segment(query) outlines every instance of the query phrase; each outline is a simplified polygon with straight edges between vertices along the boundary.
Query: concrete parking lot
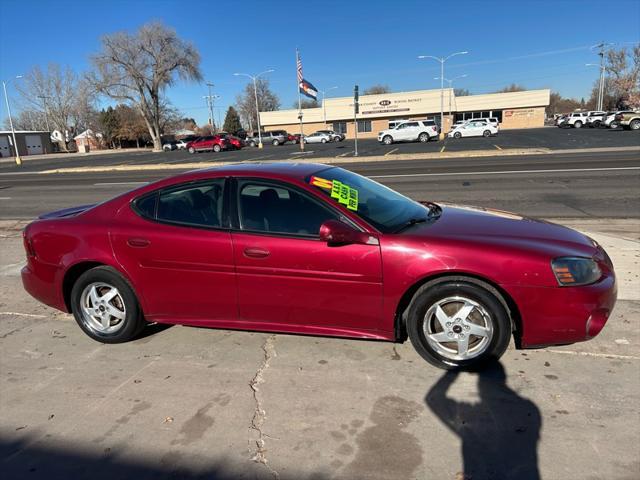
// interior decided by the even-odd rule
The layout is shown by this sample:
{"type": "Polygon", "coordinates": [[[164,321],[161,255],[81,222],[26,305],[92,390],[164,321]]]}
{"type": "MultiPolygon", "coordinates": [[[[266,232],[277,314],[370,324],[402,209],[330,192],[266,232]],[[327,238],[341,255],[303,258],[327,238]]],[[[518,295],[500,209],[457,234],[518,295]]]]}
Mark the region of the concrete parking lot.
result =
{"type": "MultiPolygon", "coordinates": [[[[388,146],[380,144],[373,138],[358,141],[358,157],[386,156],[391,160],[401,154],[419,154],[484,153],[500,155],[515,149],[535,151],[581,149],[612,147],[638,147],[640,138],[639,132],[604,129],[561,129],[554,127],[502,131],[496,136],[487,138],[477,137],[436,141],[425,143],[399,143],[388,146]]],[[[346,140],[338,143],[318,144],[306,145],[306,151],[302,153],[299,145],[289,144],[278,146],[267,145],[262,149],[247,147],[241,150],[216,153],[212,152],[203,152],[192,155],[185,151],[159,152],[142,151],[111,154],[107,153],[62,157],[54,155],[36,160],[30,160],[27,156],[22,166],[18,167],[6,159],[0,163],[0,172],[35,171],[54,169],[93,166],[130,165],[175,164],[198,162],[228,162],[290,160],[321,158],[347,159],[355,157],[354,140],[346,140]]]]}
{"type": "Polygon", "coordinates": [[[620,301],[602,335],[588,343],[530,351],[508,350],[500,365],[481,373],[447,374],[426,364],[407,343],[401,344],[178,327],[166,328],[150,327],[141,339],[124,345],[101,345],[84,336],[70,316],[35,303],[21,288],[18,272],[23,259],[19,222],[3,222],[1,230],[2,256],[0,271],[0,387],[2,406],[0,417],[0,465],[4,478],[105,478],[388,479],[536,478],[555,479],[635,479],[640,473],[637,450],[640,434],[638,426],[640,343],[640,232],[636,221],[617,220],[606,223],[582,221],[570,223],[600,240],[612,256],[620,277],[620,301]],[[507,477],[504,468],[518,475],[507,477]]]}

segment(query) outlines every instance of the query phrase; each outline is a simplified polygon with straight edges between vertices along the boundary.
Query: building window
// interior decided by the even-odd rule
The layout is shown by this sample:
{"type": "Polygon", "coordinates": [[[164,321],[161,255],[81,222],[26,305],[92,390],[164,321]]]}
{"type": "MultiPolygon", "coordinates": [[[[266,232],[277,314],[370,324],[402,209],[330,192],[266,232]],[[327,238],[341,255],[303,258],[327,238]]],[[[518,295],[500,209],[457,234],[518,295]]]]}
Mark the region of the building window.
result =
{"type": "Polygon", "coordinates": [[[497,110],[499,111],[492,111],[492,117],[497,118],[499,123],[502,123],[502,110],[497,110]]]}
{"type": "Polygon", "coordinates": [[[347,133],[347,123],[345,122],[333,122],[333,129],[336,133],[345,134],[347,133]]]}
{"type": "Polygon", "coordinates": [[[358,120],[358,132],[361,133],[371,132],[372,130],[371,120],[358,120]]]}

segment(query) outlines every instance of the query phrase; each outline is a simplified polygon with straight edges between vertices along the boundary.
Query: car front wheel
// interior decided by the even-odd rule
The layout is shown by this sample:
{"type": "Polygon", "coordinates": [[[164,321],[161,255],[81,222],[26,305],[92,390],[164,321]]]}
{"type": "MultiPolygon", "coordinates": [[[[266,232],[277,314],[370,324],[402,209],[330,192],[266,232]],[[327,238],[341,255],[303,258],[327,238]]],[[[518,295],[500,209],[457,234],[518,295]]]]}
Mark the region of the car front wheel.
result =
{"type": "Polygon", "coordinates": [[[486,138],[490,137],[491,133],[489,130],[486,130],[483,132],[483,136],[486,138]]]}
{"type": "Polygon", "coordinates": [[[274,139],[272,143],[272,145],[277,146],[281,145],[280,144],[278,140],[276,139],[274,139]]]}
{"type": "Polygon", "coordinates": [[[631,130],[640,130],[640,120],[636,119],[635,119],[630,122],[629,126],[631,130]]]}
{"type": "Polygon", "coordinates": [[[574,124],[574,128],[578,128],[577,129],[581,128],[583,124],[582,123],[581,121],[576,121],[574,124]]]}
{"type": "Polygon", "coordinates": [[[429,141],[429,137],[427,133],[421,133],[418,138],[419,141],[423,143],[425,143],[429,141]]]}
{"type": "Polygon", "coordinates": [[[189,153],[192,154],[196,153],[196,151],[194,147],[190,147],[188,150],[189,153]]]}
{"type": "Polygon", "coordinates": [[[393,142],[393,138],[389,135],[388,135],[383,138],[383,143],[386,145],[391,145],[393,142]]]}
{"type": "Polygon", "coordinates": [[[217,153],[221,151],[221,146],[217,144],[213,146],[213,151],[217,153]]]}
{"type": "Polygon", "coordinates": [[[488,361],[500,358],[509,344],[511,328],[511,323],[508,312],[500,300],[488,289],[464,279],[453,279],[445,282],[425,285],[418,290],[410,307],[407,319],[407,329],[409,337],[415,349],[426,361],[439,368],[450,369],[476,367],[488,361]]]}
{"type": "Polygon", "coordinates": [[[462,137],[462,134],[459,132],[455,132],[454,135],[455,138],[458,139],[462,137]]]}
{"type": "Polygon", "coordinates": [[[145,325],[143,315],[135,295],[128,283],[119,273],[110,267],[102,266],[87,271],[80,276],[72,288],[71,297],[71,308],[76,321],[84,332],[94,340],[104,343],[122,343],[135,338],[145,325]]]}

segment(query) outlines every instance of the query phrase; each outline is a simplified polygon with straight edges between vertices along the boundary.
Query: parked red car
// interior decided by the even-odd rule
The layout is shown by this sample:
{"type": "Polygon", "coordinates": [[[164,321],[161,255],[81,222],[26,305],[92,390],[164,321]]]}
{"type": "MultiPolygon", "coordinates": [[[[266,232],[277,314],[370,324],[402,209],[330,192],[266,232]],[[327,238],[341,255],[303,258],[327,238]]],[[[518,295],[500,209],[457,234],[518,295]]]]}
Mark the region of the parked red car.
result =
{"type": "Polygon", "coordinates": [[[189,153],[193,154],[197,152],[206,151],[210,151],[219,152],[228,149],[230,144],[224,136],[218,135],[211,135],[207,136],[203,136],[187,144],[186,147],[189,153]]]}
{"type": "Polygon", "coordinates": [[[300,142],[300,134],[287,134],[288,136],[288,141],[295,144],[299,144],[300,142]]]}
{"type": "Polygon", "coordinates": [[[220,132],[220,135],[224,137],[227,141],[230,149],[238,150],[242,149],[245,145],[244,141],[238,137],[226,132],[220,132]]]}
{"type": "Polygon", "coordinates": [[[571,343],[590,339],[602,331],[617,298],[613,265],[604,250],[592,239],[565,227],[504,212],[413,201],[373,181],[343,169],[322,164],[271,164],[241,164],[190,172],[147,185],[95,206],[85,206],[46,214],[26,227],[23,238],[28,261],[21,274],[26,290],[43,303],[72,314],[87,336],[107,344],[133,339],[148,322],[401,341],[409,337],[419,353],[430,363],[443,368],[466,367],[503,355],[512,335],[518,348],[571,343]]]}

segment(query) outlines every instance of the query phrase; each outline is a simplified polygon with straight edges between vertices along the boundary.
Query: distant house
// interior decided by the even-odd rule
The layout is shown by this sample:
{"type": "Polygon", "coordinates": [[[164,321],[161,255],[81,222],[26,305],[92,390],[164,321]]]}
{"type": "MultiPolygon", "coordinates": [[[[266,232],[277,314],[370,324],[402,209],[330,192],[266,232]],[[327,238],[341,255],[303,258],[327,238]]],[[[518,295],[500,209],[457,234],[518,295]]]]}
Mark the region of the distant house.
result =
{"type": "Polygon", "coordinates": [[[192,136],[196,134],[196,132],[192,130],[186,129],[182,129],[174,132],[173,135],[176,139],[179,139],[188,136],[192,136]]]}
{"type": "Polygon", "coordinates": [[[103,136],[100,132],[96,133],[91,130],[92,129],[88,129],[74,137],[77,146],[79,151],[101,150],[106,148],[102,142],[103,136]],[[86,148],[88,145],[88,149],[86,148]]]}

